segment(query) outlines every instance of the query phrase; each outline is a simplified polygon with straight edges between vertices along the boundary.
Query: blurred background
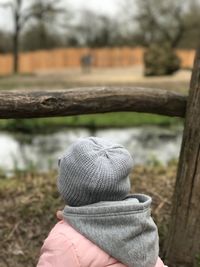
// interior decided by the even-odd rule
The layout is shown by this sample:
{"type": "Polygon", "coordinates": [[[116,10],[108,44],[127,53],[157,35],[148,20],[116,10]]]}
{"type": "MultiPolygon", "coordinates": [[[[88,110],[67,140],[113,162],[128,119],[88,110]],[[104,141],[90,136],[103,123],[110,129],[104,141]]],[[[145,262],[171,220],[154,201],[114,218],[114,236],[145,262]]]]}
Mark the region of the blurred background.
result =
{"type": "MultiPolygon", "coordinates": [[[[122,87],[134,86],[172,90],[187,95],[188,91],[195,51],[200,42],[200,0],[168,0],[164,1],[156,0],[59,0],[55,1],[47,0],[0,0],[0,90],[40,90],[78,88],[101,86],[118,86],[122,87]]],[[[35,266],[42,241],[55,220],[55,211],[62,202],[59,202],[55,186],[56,177],[57,159],[76,138],[92,135],[108,138],[125,146],[134,157],[136,167],[132,177],[133,190],[150,193],[154,198],[154,216],[160,227],[161,243],[167,228],[167,219],[170,213],[171,199],[182,137],[184,119],[141,113],[125,112],[121,113],[98,114],[67,117],[32,119],[20,119],[0,120],[0,195],[3,208],[2,218],[6,216],[6,228],[2,232],[4,239],[2,245],[1,266],[35,266]],[[14,211],[7,216],[7,209],[14,211]],[[45,214],[44,210],[49,210],[52,214],[45,214]],[[48,187],[45,183],[48,178],[48,187]]],[[[0,229],[5,222],[1,218],[0,229]]]]}

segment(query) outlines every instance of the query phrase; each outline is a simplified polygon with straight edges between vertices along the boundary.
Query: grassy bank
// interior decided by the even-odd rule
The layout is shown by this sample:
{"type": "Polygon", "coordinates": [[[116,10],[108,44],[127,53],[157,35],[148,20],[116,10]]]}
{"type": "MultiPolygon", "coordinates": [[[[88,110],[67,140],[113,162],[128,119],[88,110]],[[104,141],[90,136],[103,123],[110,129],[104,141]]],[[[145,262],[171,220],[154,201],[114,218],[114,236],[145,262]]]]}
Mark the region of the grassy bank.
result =
{"type": "Polygon", "coordinates": [[[59,130],[58,129],[70,127],[85,127],[91,129],[99,128],[120,127],[130,127],[146,125],[169,126],[175,125],[183,123],[183,119],[164,116],[155,115],[139,113],[123,112],[117,112],[119,113],[98,114],[90,115],[86,115],[66,117],[47,118],[37,119],[18,119],[4,120],[0,120],[0,130],[3,131],[17,132],[32,133],[46,133],[59,130]]]}
{"type": "MultiPolygon", "coordinates": [[[[11,179],[0,179],[0,200],[1,204],[0,217],[0,227],[1,231],[0,248],[1,267],[19,267],[24,266],[35,267],[39,255],[39,251],[44,239],[47,235],[49,231],[56,222],[55,214],[56,210],[63,207],[63,202],[59,199],[56,187],[56,173],[42,174],[31,173],[20,175],[11,179]]],[[[144,167],[140,166],[136,167],[131,177],[132,183],[132,191],[146,193],[153,197],[153,216],[159,226],[161,252],[162,250],[163,242],[167,232],[168,221],[171,208],[171,200],[176,170],[176,164],[174,163],[166,167],[159,166],[152,166],[144,167]]]]}

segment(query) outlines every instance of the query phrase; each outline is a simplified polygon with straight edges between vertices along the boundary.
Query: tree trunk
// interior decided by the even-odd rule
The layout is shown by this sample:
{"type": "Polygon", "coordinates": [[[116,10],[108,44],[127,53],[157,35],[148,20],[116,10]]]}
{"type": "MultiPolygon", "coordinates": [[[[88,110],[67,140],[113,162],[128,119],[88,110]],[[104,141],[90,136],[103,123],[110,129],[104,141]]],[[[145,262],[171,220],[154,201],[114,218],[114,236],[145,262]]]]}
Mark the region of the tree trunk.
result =
{"type": "Polygon", "coordinates": [[[21,28],[20,23],[20,15],[21,1],[19,0],[17,2],[17,7],[14,14],[15,28],[13,39],[13,73],[18,73],[19,69],[19,37],[21,28]]]}
{"type": "Polygon", "coordinates": [[[18,38],[19,33],[17,32],[14,33],[13,42],[13,72],[14,74],[18,73],[19,67],[19,36],[18,38]]]}
{"type": "Polygon", "coordinates": [[[166,263],[171,267],[189,267],[200,266],[200,48],[196,54],[192,77],[190,87],[190,91],[187,106],[185,125],[179,164],[178,169],[173,202],[172,215],[169,228],[169,233],[166,241],[165,254],[166,263]]]}

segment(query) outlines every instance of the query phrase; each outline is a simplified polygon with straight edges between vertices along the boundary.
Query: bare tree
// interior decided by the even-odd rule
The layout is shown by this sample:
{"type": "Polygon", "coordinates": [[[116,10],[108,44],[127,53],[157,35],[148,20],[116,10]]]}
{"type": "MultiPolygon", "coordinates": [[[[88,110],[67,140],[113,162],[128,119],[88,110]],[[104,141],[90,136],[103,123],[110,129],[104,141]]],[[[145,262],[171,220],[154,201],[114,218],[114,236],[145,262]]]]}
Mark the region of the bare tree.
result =
{"type": "Polygon", "coordinates": [[[0,53],[7,53],[12,51],[12,37],[11,33],[0,30],[0,53]]]}
{"type": "Polygon", "coordinates": [[[181,47],[186,48],[194,48],[199,47],[200,41],[200,30],[199,32],[200,24],[200,19],[199,21],[200,13],[200,1],[198,0],[190,0],[189,4],[188,5],[188,9],[184,17],[185,29],[184,34],[181,40],[180,45],[181,47]]]}
{"type": "Polygon", "coordinates": [[[31,19],[38,20],[48,20],[54,16],[61,12],[63,12],[63,8],[59,7],[59,5],[60,1],[44,0],[35,0],[32,4],[27,7],[25,7],[25,1],[21,0],[9,0],[4,3],[1,3],[0,6],[2,8],[9,8],[11,11],[12,16],[14,24],[13,43],[13,56],[14,60],[13,67],[13,71],[14,73],[18,73],[19,65],[19,46],[20,34],[24,28],[31,19]]]}
{"type": "Polygon", "coordinates": [[[72,30],[70,34],[70,35],[74,37],[80,45],[86,45],[90,47],[95,47],[112,46],[117,38],[118,34],[118,30],[117,23],[116,19],[105,15],[98,14],[90,10],[83,10],[77,17],[75,22],[71,29],[72,30]]]}
{"type": "Polygon", "coordinates": [[[153,43],[167,42],[173,48],[177,46],[184,32],[185,28],[183,16],[185,11],[185,6],[182,0],[169,0],[165,1],[155,0],[127,0],[125,7],[126,9],[127,23],[130,30],[130,24],[133,30],[131,34],[141,42],[144,46],[148,46],[153,43]]]}

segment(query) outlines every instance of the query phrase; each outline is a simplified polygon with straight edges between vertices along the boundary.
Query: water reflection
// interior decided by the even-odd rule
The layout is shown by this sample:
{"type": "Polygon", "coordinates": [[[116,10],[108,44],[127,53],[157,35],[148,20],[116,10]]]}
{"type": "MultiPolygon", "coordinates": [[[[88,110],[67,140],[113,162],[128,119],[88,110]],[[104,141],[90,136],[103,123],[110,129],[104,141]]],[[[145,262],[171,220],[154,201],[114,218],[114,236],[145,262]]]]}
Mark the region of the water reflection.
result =
{"type": "MultiPolygon", "coordinates": [[[[48,135],[37,135],[33,136],[23,135],[14,135],[2,133],[0,135],[0,168],[9,171],[16,169],[21,169],[36,168],[40,170],[44,170],[55,169],[57,166],[57,159],[66,149],[70,144],[80,137],[90,136],[91,132],[86,129],[67,129],[48,135]]],[[[133,156],[136,164],[142,164],[151,162],[157,160],[165,164],[172,159],[178,158],[182,136],[182,127],[177,127],[173,129],[167,129],[159,127],[144,127],[121,129],[111,129],[97,130],[91,134],[100,137],[105,137],[115,142],[123,144],[130,152],[133,156]]]]}

